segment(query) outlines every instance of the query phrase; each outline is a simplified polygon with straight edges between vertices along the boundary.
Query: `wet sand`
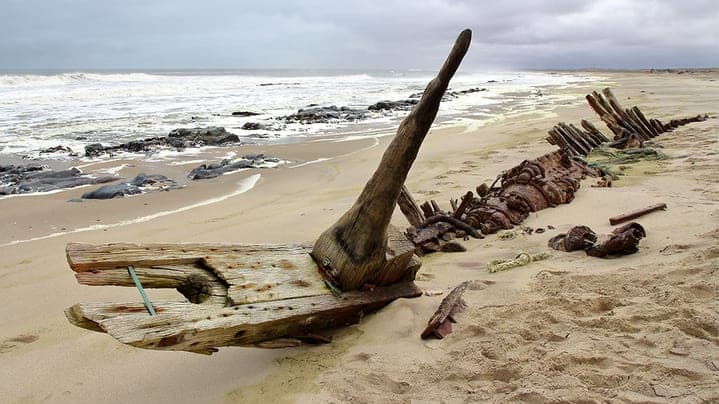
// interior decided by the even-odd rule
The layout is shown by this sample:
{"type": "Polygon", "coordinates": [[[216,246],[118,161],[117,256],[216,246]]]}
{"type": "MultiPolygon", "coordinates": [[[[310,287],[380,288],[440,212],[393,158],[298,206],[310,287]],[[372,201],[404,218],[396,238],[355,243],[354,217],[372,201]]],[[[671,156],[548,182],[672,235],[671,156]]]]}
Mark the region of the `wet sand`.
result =
{"type": "MultiPolygon", "coordinates": [[[[72,327],[63,316],[63,309],[79,301],[138,300],[133,288],[78,286],[64,259],[66,242],[197,242],[250,243],[311,241],[350,206],[376,166],[391,136],[362,139],[237,148],[238,155],[259,151],[293,162],[274,169],[254,169],[191,184],[188,188],[106,201],[66,202],[88,190],[84,188],[47,195],[0,199],[0,220],[6,230],[0,236],[0,287],[4,299],[0,309],[0,398],[5,402],[193,402],[327,402],[492,401],[611,400],[667,402],[719,400],[719,296],[719,183],[718,73],[602,73],[604,80],[548,90],[562,101],[507,116],[482,126],[458,125],[431,130],[406,183],[418,200],[435,199],[442,205],[522,161],[553,149],[543,138],[556,121],[576,122],[585,117],[607,132],[582,98],[588,92],[610,84],[624,105],[639,105],[645,114],[665,120],[708,112],[710,120],[681,127],[656,139],[669,159],[636,165],[612,188],[592,188],[586,180],[572,203],[532,214],[525,224],[534,228],[552,225],[557,229],[504,241],[494,236],[466,242],[468,252],[427,256],[416,283],[424,289],[447,291],[463,280],[477,280],[465,295],[469,308],[459,316],[452,335],[441,341],[421,341],[418,335],[443,296],[397,301],[355,326],[335,331],[332,345],[275,350],[225,348],[210,357],[186,353],[147,351],[124,346],[108,336],[72,327]],[[544,251],[549,237],[576,224],[586,224],[599,233],[609,232],[609,216],[664,201],[670,209],[638,219],[648,232],[637,254],[609,261],[560,251],[547,260],[497,274],[487,274],[486,263],[491,259],[512,257],[519,251],[544,251]],[[240,183],[260,174],[252,189],[240,194],[240,183]],[[117,224],[172,211],[177,212],[126,225],[117,224]],[[94,226],[97,230],[73,231],[94,226]]],[[[128,161],[121,174],[126,177],[149,168],[128,161]]],[[[175,291],[152,291],[151,296],[179,296],[175,291]]],[[[179,175],[193,166],[171,166],[179,175]]],[[[394,224],[407,225],[396,211],[394,224]]]]}

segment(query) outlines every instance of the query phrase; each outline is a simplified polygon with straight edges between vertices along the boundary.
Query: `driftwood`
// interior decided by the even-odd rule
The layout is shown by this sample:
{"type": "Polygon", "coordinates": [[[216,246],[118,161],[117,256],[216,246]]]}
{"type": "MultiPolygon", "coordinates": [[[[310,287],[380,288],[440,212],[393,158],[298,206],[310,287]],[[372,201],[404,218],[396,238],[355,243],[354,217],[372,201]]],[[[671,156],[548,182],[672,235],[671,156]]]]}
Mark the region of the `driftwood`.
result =
{"type": "Polygon", "coordinates": [[[375,310],[398,298],[420,296],[422,291],[412,283],[421,261],[414,254],[415,246],[389,222],[407,174],[436,115],[441,98],[467,50],[471,39],[471,32],[467,30],[461,33],[438,76],[430,82],[422,97],[400,126],[375,172],[353,206],[311,246],[303,244],[292,245],[120,244],[99,245],[69,244],[66,249],[68,262],[80,284],[136,286],[127,269],[132,266],[141,285],[148,288],[175,288],[187,299],[182,301],[152,301],[156,315],[148,315],[143,303],[81,303],[66,309],[67,320],[80,327],[110,334],[122,343],[149,349],[180,350],[210,354],[219,347],[233,345],[271,347],[293,346],[302,341],[327,342],[315,334],[317,330],[354,323],[366,312],[375,310]]]}
{"type": "Polygon", "coordinates": [[[610,225],[616,225],[640,217],[649,213],[660,210],[666,210],[667,206],[665,203],[660,203],[648,207],[612,217],[609,219],[610,225]]]}
{"type": "Polygon", "coordinates": [[[685,124],[707,120],[708,115],[698,115],[694,117],[679,119],[672,119],[667,125],[656,119],[647,119],[641,110],[636,106],[626,109],[622,107],[610,88],[604,88],[601,94],[595,91],[585,97],[593,110],[599,115],[601,119],[614,134],[614,141],[612,145],[619,148],[640,147],[645,141],[685,124]]]}
{"type": "Polygon", "coordinates": [[[439,105],[451,79],[467,51],[471,41],[471,31],[465,30],[459,36],[450,54],[436,77],[427,86],[419,102],[400,125],[396,136],[385,152],[378,168],[363,190],[355,204],[331,227],[319,236],[313,247],[312,254],[318,262],[329,262],[335,270],[340,290],[355,290],[366,284],[383,285],[394,283],[404,276],[405,269],[414,252],[414,246],[407,242],[397,246],[388,243],[387,228],[408,172],[437,113],[439,105]]]}
{"type": "Polygon", "coordinates": [[[457,322],[453,317],[467,306],[462,298],[462,295],[469,285],[469,281],[465,281],[452,290],[442,301],[436,311],[430,319],[427,326],[420,335],[423,340],[433,336],[441,339],[452,332],[451,322],[457,322]]]}
{"type": "MultiPolygon", "coordinates": [[[[584,159],[593,149],[603,144],[621,148],[640,147],[644,141],[684,124],[706,120],[708,116],[704,115],[681,119],[673,119],[667,125],[656,119],[648,119],[637,106],[625,110],[608,87],[600,93],[595,91],[586,96],[587,102],[614,134],[612,141],[587,120],[582,120],[579,126],[560,122],[548,131],[547,141],[560,149],[531,160],[527,160],[503,173],[489,186],[482,184],[476,187],[477,197],[467,192],[459,204],[451,198],[452,212],[440,212],[435,201],[425,202],[418,206],[406,188],[398,204],[412,226],[405,231],[409,239],[414,243],[417,254],[421,255],[444,250],[444,246],[456,237],[477,236],[473,229],[489,234],[518,225],[532,212],[571,202],[580,186],[580,181],[587,176],[600,178],[597,186],[611,186],[611,176],[599,169],[588,165],[584,159]],[[449,216],[456,220],[438,220],[449,216]],[[419,217],[427,217],[423,222],[419,217]]],[[[552,241],[556,249],[584,249],[587,243],[597,241],[584,238],[590,233],[577,233],[552,241]]],[[[639,216],[632,216],[623,220],[630,220],[639,216]]]]}

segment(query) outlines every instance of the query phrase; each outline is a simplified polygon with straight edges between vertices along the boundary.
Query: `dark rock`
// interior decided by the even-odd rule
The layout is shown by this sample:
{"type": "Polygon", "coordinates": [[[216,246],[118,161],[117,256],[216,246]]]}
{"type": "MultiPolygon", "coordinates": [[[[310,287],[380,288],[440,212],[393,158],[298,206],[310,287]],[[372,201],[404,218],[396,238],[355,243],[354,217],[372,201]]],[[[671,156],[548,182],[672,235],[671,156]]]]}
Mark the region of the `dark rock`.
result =
{"type": "Polygon", "coordinates": [[[246,117],[251,116],[256,116],[261,114],[259,113],[248,111],[234,111],[236,112],[232,112],[232,116],[246,117]]]}
{"type": "Polygon", "coordinates": [[[162,183],[166,183],[170,181],[166,176],[160,175],[147,175],[143,173],[139,173],[131,182],[131,184],[140,187],[145,187],[154,184],[162,183]]]}
{"type": "Polygon", "coordinates": [[[353,109],[348,107],[339,108],[333,105],[334,106],[326,106],[322,107],[316,106],[300,109],[297,113],[284,117],[284,120],[288,122],[296,122],[304,124],[322,123],[360,120],[366,118],[366,110],[353,109]]]}
{"type": "MultiPolygon", "coordinates": [[[[481,88],[477,87],[476,88],[472,88],[464,90],[452,91],[448,90],[442,97],[442,101],[450,101],[462,95],[485,91],[489,91],[485,88],[481,88]]],[[[410,94],[409,99],[418,99],[424,94],[421,92],[410,94]]]]}
{"type": "Polygon", "coordinates": [[[241,128],[241,129],[246,130],[266,130],[266,126],[263,124],[255,122],[246,122],[241,128]]]}
{"type": "Polygon", "coordinates": [[[378,102],[368,107],[368,110],[374,111],[387,110],[404,110],[411,109],[414,105],[418,103],[418,99],[406,99],[408,100],[392,101],[387,100],[378,102]]]}
{"type": "Polygon", "coordinates": [[[20,194],[36,192],[45,192],[91,184],[105,183],[117,180],[115,177],[109,177],[93,178],[83,174],[81,170],[74,168],[56,171],[45,169],[44,167],[33,165],[27,166],[0,166],[0,185],[0,195],[20,194]]]}
{"type": "Polygon", "coordinates": [[[98,143],[87,145],[85,148],[85,156],[90,157],[96,157],[104,153],[127,152],[139,153],[140,152],[151,152],[162,147],[171,147],[179,149],[209,145],[213,146],[234,143],[240,143],[239,137],[222,127],[207,127],[205,128],[181,128],[172,130],[167,137],[154,137],[141,140],[135,140],[115,146],[104,146],[98,143]]]}
{"type": "Polygon", "coordinates": [[[111,199],[117,197],[123,197],[126,195],[138,194],[142,192],[140,188],[129,183],[116,184],[103,186],[95,190],[87,192],[82,195],[82,199],[111,199]]]}
{"type": "Polygon", "coordinates": [[[49,147],[51,148],[41,149],[38,154],[49,154],[61,152],[66,152],[72,154],[73,150],[69,147],[61,145],[57,145],[59,146],[49,147]]]}
{"type": "Polygon", "coordinates": [[[240,159],[234,160],[225,159],[218,163],[205,163],[195,168],[188,174],[188,178],[194,180],[214,178],[226,173],[247,168],[260,168],[262,164],[267,162],[272,163],[279,163],[281,160],[275,157],[267,156],[260,153],[258,154],[249,154],[244,156],[240,159]]]}
{"type": "Polygon", "coordinates": [[[252,161],[244,159],[232,161],[228,159],[226,159],[216,164],[203,164],[190,171],[188,178],[192,180],[215,178],[225,173],[235,171],[240,169],[252,167],[252,161]]]}
{"type": "Polygon", "coordinates": [[[477,88],[472,88],[464,90],[450,92],[450,94],[455,95],[455,96],[469,94],[479,92],[487,91],[487,89],[486,88],[482,88],[476,87],[477,88]]]}
{"type": "Polygon", "coordinates": [[[257,85],[262,87],[269,86],[288,85],[298,85],[302,83],[298,82],[286,83],[279,82],[281,83],[276,83],[269,82],[265,83],[261,83],[257,85]]]}
{"type": "Polygon", "coordinates": [[[98,156],[103,153],[104,153],[105,149],[105,148],[102,144],[98,143],[92,143],[94,144],[86,145],[85,148],[85,156],[88,157],[94,157],[98,156]]]}
{"type": "Polygon", "coordinates": [[[123,197],[127,195],[133,195],[152,190],[161,190],[165,191],[177,188],[176,182],[162,175],[149,175],[141,173],[130,181],[117,184],[103,186],[95,190],[82,194],[82,199],[110,199],[118,197],[123,197]]]}

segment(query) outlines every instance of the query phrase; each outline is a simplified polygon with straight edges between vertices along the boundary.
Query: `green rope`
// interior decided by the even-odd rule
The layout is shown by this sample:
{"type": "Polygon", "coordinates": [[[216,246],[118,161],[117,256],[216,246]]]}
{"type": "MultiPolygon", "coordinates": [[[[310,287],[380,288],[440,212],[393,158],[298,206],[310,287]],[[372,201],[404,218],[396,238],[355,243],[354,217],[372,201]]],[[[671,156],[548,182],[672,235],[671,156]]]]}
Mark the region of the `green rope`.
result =
{"type": "Polygon", "coordinates": [[[133,266],[128,266],[128,272],[130,275],[140,293],[146,307],[150,315],[154,316],[156,313],[153,306],[142,285],[135,271],[133,266]]]}
{"type": "Polygon", "coordinates": [[[491,261],[487,264],[487,268],[490,273],[493,273],[529,264],[530,262],[542,260],[552,257],[550,252],[542,252],[533,255],[522,251],[513,259],[496,259],[491,261]]]}
{"type": "MultiPolygon", "coordinates": [[[[586,163],[589,167],[597,168],[609,175],[616,181],[626,168],[625,164],[632,164],[644,160],[661,160],[666,159],[666,155],[657,148],[650,147],[623,149],[613,149],[604,144],[592,150],[586,158],[581,160],[586,163]]],[[[579,158],[574,158],[580,160],[579,158]]]]}

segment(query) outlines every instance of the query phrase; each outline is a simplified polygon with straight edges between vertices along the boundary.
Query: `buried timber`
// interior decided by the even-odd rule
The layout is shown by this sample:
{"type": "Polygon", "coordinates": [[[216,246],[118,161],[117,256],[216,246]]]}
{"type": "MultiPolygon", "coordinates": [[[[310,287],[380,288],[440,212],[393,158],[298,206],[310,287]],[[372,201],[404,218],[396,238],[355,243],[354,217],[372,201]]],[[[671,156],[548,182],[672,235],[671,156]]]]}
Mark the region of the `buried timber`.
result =
{"type": "Polygon", "coordinates": [[[319,330],[357,322],[365,312],[375,310],[398,298],[419,296],[421,291],[413,282],[421,261],[414,254],[415,246],[389,222],[408,172],[437,113],[441,100],[471,43],[471,30],[465,30],[458,37],[447,59],[437,75],[428,85],[421,99],[400,125],[396,136],[388,147],[375,173],[366,185],[355,204],[311,246],[303,244],[291,245],[151,245],[117,244],[99,245],[67,244],[67,259],[80,284],[131,286],[155,288],[176,288],[187,297],[187,301],[132,303],[80,303],[67,309],[66,315],[70,322],[80,327],[107,333],[123,343],[142,348],[212,353],[222,346],[273,346],[272,341],[281,341],[280,346],[304,341],[325,342],[324,338],[313,333],[319,330]]]}

